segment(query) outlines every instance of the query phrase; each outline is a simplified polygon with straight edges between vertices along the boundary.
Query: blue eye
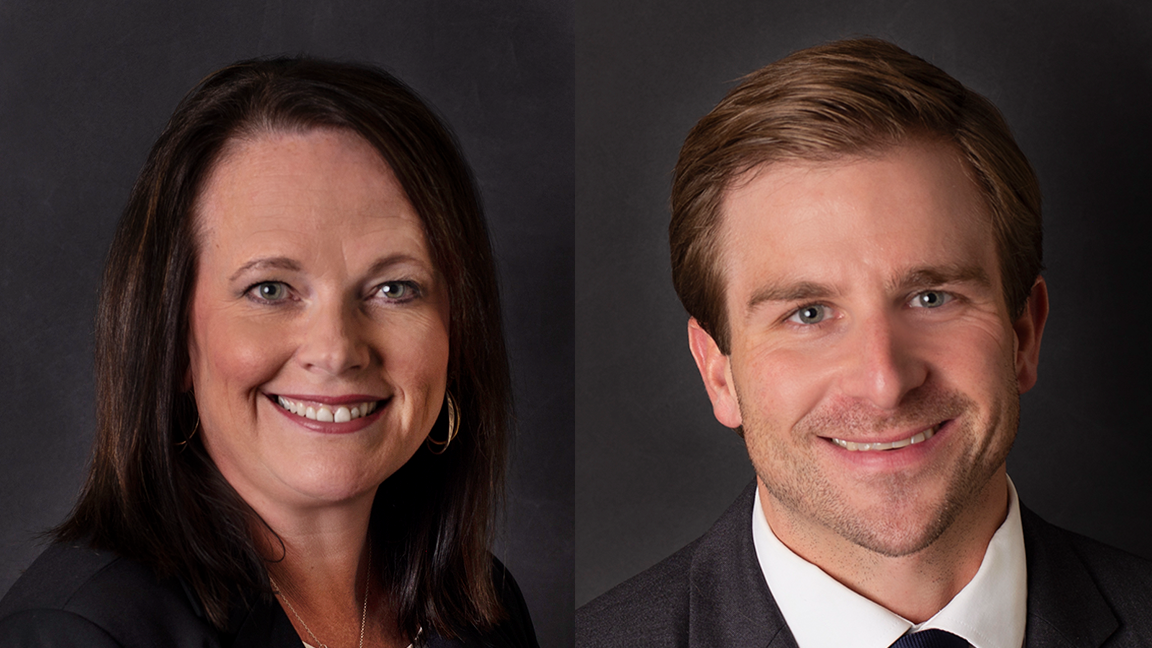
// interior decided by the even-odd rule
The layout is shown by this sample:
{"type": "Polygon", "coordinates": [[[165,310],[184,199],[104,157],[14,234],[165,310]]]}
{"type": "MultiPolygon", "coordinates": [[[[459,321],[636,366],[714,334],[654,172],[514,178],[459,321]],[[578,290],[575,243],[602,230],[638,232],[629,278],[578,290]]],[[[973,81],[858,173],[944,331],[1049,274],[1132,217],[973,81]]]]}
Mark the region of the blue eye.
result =
{"type": "Polygon", "coordinates": [[[287,285],[281,282],[263,282],[254,286],[249,292],[254,292],[259,299],[266,301],[279,301],[285,299],[288,295],[288,289],[287,285]]]}
{"type": "Polygon", "coordinates": [[[950,301],[955,298],[946,292],[938,291],[926,291],[917,294],[913,298],[910,305],[917,308],[937,308],[950,301]]]}
{"type": "Polygon", "coordinates": [[[789,320],[797,323],[809,325],[819,323],[828,317],[828,307],[821,304],[814,304],[801,307],[793,313],[789,320]]]}

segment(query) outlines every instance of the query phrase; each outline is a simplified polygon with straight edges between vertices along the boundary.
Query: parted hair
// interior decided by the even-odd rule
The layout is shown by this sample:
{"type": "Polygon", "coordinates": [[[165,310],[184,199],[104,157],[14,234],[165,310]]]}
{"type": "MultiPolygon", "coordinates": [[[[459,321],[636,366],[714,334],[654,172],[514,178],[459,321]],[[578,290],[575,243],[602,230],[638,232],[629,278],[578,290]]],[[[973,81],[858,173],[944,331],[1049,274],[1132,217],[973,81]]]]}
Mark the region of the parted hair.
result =
{"type": "Polygon", "coordinates": [[[874,154],[913,140],[940,142],[954,148],[962,157],[987,206],[998,253],[1004,295],[1010,314],[1018,317],[1042,268],[1041,196],[1037,178],[998,110],[987,100],[930,63],[886,41],[868,38],[838,41],[798,51],[745,77],[687,136],[674,171],[669,230],[673,284],[685,308],[713,338],[723,354],[731,352],[721,255],[723,203],[727,190],[747,172],[781,161],[828,161],[850,156],[874,154]]]}
{"type": "MultiPolygon", "coordinates": [[[[231,141],[276,132],[341,129],[355,133],[375,147],[390,166],[422,222],[435,266],[445,280],[450,300],[450,354],[447,387],[459,405],[460,433],[439,456],[423,448],[378,488],[372,512],[373,563],[396,606],[401,631],[424,641],[431,632],[450,637],[490,628],[505,615],[494,585],[489,545],[504,483],[507,429],[511,419],[511,390],[491,245],[474,180],[450,130],[414,92],[390,74],[369,66],[297,58],[247,61],[228,66],[204,79],[183,99],[150,152],[119,223],[106,264],[96,323],[97,430],[88,477],[73,513],[54,533],[62,541],[81,541],[145,562],[162,577],[181,577],[193,588],[211,622],[223,630],[231,613],[252,591],[270,597],[269,581],[250,529],[263,522],[222,477],[194,432],[199,419],[184,379],[189,366],[187,330],[197,255],[196,201],[207,177],[231,141]]],[[[443,440],[448,416],[442,412],[431,434],[443,440]]]]}

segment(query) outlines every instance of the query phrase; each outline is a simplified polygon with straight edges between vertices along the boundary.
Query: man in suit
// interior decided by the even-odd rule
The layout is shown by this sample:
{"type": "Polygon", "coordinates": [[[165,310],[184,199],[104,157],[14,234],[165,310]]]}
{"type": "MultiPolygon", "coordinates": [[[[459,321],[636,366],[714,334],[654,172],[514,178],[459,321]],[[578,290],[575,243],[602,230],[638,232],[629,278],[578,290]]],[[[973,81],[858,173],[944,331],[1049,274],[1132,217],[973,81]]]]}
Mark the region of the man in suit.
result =
{"type": "Polygon", "coordinates": [[[1134,646],[1152,643],[1152,564],[1048,525],[1021,506],[1004,465],[1018,426],[1019,396],[1034,385],[1049,301],[1042,270],[1040,196],[1036,177],[995,107],[936,67],[884,41],[863,38],[802,50],[751,75],[695,126],[682,148],[674,177],[670,234],[674,284],[689,315],[689,344],[718,420],[742,434],[758,478],[707,534],[675,555],[585,606],[576,616],[579,646],[857,646],[868,648],[919,646],[1134,646]]]}

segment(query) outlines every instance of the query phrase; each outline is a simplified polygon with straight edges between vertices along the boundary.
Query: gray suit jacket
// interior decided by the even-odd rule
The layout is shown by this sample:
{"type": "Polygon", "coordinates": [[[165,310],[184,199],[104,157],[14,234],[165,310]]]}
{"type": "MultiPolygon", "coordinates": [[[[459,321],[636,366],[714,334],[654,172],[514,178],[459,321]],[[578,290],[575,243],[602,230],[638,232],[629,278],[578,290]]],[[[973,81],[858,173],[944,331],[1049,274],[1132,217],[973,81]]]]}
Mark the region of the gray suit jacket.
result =
{"type": "MultiPolygon", "coordinates": [[[[577,644],[578,648],[643,647],[742,647],[796,648],[796,643],[778,608],[758,566],[751,530],[751,512],[755,489],[751,484],[706,534],[673,555],[577,610],[577,644]]],[[[1152,646],[1152,563],[1049,524],[1022,506],[1028,577],[1028,613],[1025,648],[1055,647],[1084,648],[1152,646]]]]}

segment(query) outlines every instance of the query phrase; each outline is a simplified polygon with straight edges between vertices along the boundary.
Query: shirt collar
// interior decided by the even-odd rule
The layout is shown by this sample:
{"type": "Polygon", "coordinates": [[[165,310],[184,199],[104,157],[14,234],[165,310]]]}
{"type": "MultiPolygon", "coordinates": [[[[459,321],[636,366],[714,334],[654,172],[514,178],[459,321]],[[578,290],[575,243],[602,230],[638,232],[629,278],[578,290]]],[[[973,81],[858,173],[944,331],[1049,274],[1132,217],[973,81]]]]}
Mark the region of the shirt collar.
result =
{"type": "Polygon", "coordinates": [[[1020,648],[1023,644],[1027,610],[1027,580],[1023,533],[1016,489],[1009,478],[1008,516],[991,539],[977,574],[943,609],[923,624],[917,625],[854,592],[790,550],[772,533],[763,512],[758,488],[755,497],[752,515],[753,542],[764,577],[799,648],[838,648],[849,645],[865,648],[887,648],[908,630],[943,629],[963,637],[975,648],[1020,648]]]}

